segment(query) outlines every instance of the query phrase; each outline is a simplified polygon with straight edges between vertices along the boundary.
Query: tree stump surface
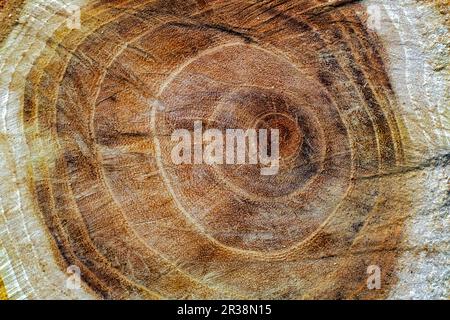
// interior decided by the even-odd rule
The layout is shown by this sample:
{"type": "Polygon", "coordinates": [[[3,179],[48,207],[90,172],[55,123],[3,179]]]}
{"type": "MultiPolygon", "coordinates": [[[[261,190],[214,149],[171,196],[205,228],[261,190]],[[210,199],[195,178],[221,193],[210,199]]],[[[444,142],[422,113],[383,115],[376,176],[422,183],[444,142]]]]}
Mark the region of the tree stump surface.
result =
{"type": "Polygon", "coordinates": [[[27,0],[0,2],[0,174],[0,299],[396,299],[405,298],[448,299],[450,285],[449,166],[450,150],[448,1],[385,0],[223,1],[97,1],[27,0]],[[199,119],[205,128],[280,129],[280,167],[277,175],[261,176],[258,165],[173,164],[171,133],[177,129],[191,129],[199,119]],[[370,288],[371,270],[380,270],[380,288],[370,288]]]}

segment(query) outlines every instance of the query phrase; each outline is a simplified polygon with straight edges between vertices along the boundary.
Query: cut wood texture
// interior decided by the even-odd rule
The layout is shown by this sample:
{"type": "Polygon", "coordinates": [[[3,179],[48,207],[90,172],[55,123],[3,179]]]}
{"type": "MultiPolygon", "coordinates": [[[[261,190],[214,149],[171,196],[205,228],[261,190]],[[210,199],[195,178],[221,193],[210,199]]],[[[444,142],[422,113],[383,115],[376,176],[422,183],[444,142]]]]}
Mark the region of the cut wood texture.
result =
{"type": "Polygon", "coordinates": [[[382,0],[378,1],[322,0],[274,1],[196,1],[189,0],[133,1],[61,1],[28,0],[0,2],[0,174],[0,297],[11,299],[83,299],[94,298],[119,299],[325,299],[448,298],[450,277],[449,226],[449,84],[448,1],[382,0]],[[259,175],[259,165],[175,165],[171,160],[171,133],[176,129],[191,129],[199,119],[206,128],[280,129],[280,168],[276,176],[259,175]]]}

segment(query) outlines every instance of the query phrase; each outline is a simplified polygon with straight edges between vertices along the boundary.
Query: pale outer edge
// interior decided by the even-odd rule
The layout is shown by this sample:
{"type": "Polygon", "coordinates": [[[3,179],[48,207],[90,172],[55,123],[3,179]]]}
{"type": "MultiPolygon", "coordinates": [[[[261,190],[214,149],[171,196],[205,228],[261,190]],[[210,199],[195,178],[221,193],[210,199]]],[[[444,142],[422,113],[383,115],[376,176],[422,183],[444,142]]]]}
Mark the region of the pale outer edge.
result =
{"type": "MultiPolygon", "coordinates": [[[[23,90],[14,92],[7,89],[18,64],[22,70],[23,84],[35,61],[45,46],[45,40],[51,37],[55,30],[66,22],[66,17],[56,14],[70,5],[82,5],[86,1],[67,1],[29,0],[24,5],[21,15],[21,23],[12,29],[0,50],[0,134],[7,138],[11,152],[6,156],[0,152],[1,181],[0,190],[1,195],[0,220],[0,241],[2,249],[0,253],[0,274],[2,278],[7,292],[8,298],[13,299],[91,299],[95,297],[82,288],[78,290],[70,290],[66,288],[66,281],[69,275],[62,271],[57,264],[46,235],[45,227],[34,213],[32,200],[26,196],[29,192],[25,182],[25,166],[30,160],[30,155],[26,144],[22,125],[18,118],[23,102],[23,90]],[[22,159],[15,162],[16,170],[6,165],[8,159],[22,159]],[[5,211],[5,204],[13,199],[14,206],[9,205],[10,210],[5,211]],[[41,29],[45,23],[45,33],[41,29]],[[11,197],[4,197],[7,193],[11,197]],[[7,59],[8,65],[4,65],[7,59]],[[6,103],[12,98],[12,102],[6,103]],[[38,293],[34,290],[39,288],[38,293]]],[[[0,146],[5,152],[6,147],[2,139],[0,146]]]]}
{"type": "MultiPolygon", "coordinates": [[[[450,150],[450,113],[449,80],[448,29],[443,25],[443,21],[432,4],[421,4],[413,0],[370,0],[364,2],[368,6],[380,5],[385,9],[378,34],[387,45],[388,55],[392,65],[389,71],[399,103],[406,127],[410,136],[413,140],[413,149],[406,151],[410,161],[420,164],[429,157],[448,154],[450,150]],[[393,43],[387,35],[391,32],[398,32],[401,42],[393,43]],[[393,25],[382,26],[387,14],[393,25]],[[406,56],[406,68],[400,68],[402,56],[406,56]],[[430,132],[430,127],[425,127],[425,121],[431,121],[434,132],[430,132]],[[432,70],[438,65],[444,63],[445,67],[439,71],[432,70]]],[[[414,207],[406,223],[406,238],[402,246],[403,250],[396,267],[397,283],[391,290],[389,299],[448,299],[450,291],[450,229],[449,208],[442,205],[445,200],[448,186],[449,168],[430,167],[409,175],[409,184],[420,187],[420,194],[415,192],[414,207]],[[434,249],[432,253],[427,252],[426,247],[434,249]]]]}
{"type": "MultiPolygon", "coordinates": [[[[67,290],[64,286],[68,275],[59,268],[52,253],[50,244],[45,234],[45,227],[33,211],[32,199],[27,199],[28,190],[26,184],[16,183],[23,180],[24,166],[25,161],[17,162],[17,175],[7,166],[5,157],[0,153],[0,162],[2,169],[0,191],[2,195],[9,194],[15,202],[14,211],[9,210],[8,216],[13,215],[13,219],[7,218],[4,208],[4,198],[1,198],[0,217],[0,275],[4,282],[9,299],[37,298],[50,299],[91,299],[95,297],[86,290],[67,290]],[[33,264],[20,258],[31,259],[24,252],[33,253],[33,264]],[[40,291],[34,292],[37,287],[40,291]]],[[[442,59],[442,50],[429,50],[436,40],[425,37],[423,31],[412,30],[420,24],[433,28],[435,33],[442,32],[440,18],[429,6],[417,4],[415,0],[367,0],[364,4],[382,5],[391,19],[400,18],[409,20],[408,24],[400,24],[398,30],[402,39],[412,39],[403,43],[402,51],[407,46],[414,57],[408,54],[406,73],[414,74],[418,72],[417,57],[421,57],[424,64],[420,70],[425,75],[428,85],[424,85],[424,92],[418,92],[415,77],[407,77],[406,84],[408,91],[400,91],[396,85],[396,92],[414,92],[407,97],[399,96],[404,113],[405,122],[410,133],[420,131],[420,127],[409,127],[415,123],[419,123],[424,111],[432,117],[433,122],[440,121],[439,132],[430,135],[439,141],[433,141],[433,148],[427,152],[432,155],[440,151],[449,149],[449,128],[448,117],[444,117],[449,101],[444,93],[448,87],[449,81],[442,72],[433,72],[429,61],[435,61],[437,54],[442,59]],[[429,113],[423,110],[424,106],[428,108],[436,108],[436,112],[429,113]],[[409,89],[416,83],[414,91],[409,89]],[[422,12],[420,19],[417,12],[422,12]],[[424,102],[422,96],[428,97],[424,102]]],[[[20,64],[25,79],[36,59],[44,47],[43,34],[39,29],[43,22],[47,22],[45,37],[49,38],[58,27],[66,22],[64,17],[55,15],[58,10],[72,4],[81,5],[87,1],[27,0],[21,15],[24,19],[24,24],[15,26],[0,49],[0,133],[7,138],[12,152],[7,158],[30,158],[23,134],[23,128],[18,120],[16,126],[6,125],[13,123],[17,119],[22,102],[23,92],[10,92],[8,86],[16,65],[20,64]],[[10,96],[14,98],[14,103],[6,104],[10,96]],[[26,53],[25,60],[20,62],[22,53],[26,53]],[[4,66],[6,57],[9,65],[4,66]]],[[[431,209],[418,206],[408,223],[406,243],[413,250],[405,250],[400,259],[397,272],[399,280],[397,284],[391,291],[390,299],[417,298],[449,298],[449,229],[447,215],[442,208],[431,209]],[[433,256],[424,256],[421,250],[425,244],[432,244],[440,248],[433,256]],[[444,226],[436,231],[436,220],[444,226]]],[[[417,183],[425,183],[431,185],[430,194],[422,196],[422,200],[432,202],[440,193],[445,192],[445,176],[449,174],[443,170],[435,169],[428,173],[417,178],[417,183]]],[[[394,45],[388,47],[388,53],[393,65],[399,55],[398,48],[394,45]]],[[[399,71],[391,67],[390,74],[393,80],[401,78],[399,71]]],[[[417,135],[417,139],[425,139],[420,145],[430,146],[430,141],[426,141],[426,135],[417,135]]],[[[389,42],[380,29],[380,37],[389,42]]],[[[5,150],[4,142],[0,142],[0,147],[5,150]]],[[[416,152],[425,152],[420,146],[416,152]]]]}

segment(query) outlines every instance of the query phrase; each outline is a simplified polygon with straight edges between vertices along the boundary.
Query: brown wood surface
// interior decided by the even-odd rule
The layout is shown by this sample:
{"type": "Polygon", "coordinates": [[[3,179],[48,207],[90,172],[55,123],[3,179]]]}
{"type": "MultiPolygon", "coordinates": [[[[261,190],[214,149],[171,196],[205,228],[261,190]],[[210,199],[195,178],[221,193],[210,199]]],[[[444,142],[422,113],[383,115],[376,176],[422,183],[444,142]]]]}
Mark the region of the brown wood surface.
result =
{"type": "MultiPolygon", "coordinates": [[[[367,9],[374,1],[191,1],[138,1],[80,1],[81,29],[68,28],[66,6],[36,1],[10,1],[0,4],[1,107],[2,192],[0,274],[1,297],[20,298],[157,298],[344,299],[378,299],[403,296],[422,279],[411,277],[408,265],[419,266],[422,253],[437,261],[448,256],[448,161],[449,157],[448,68],[448,1],[404,1],[407,5],[379,3],[375,13],[367,9]],[[261,176],[256,165],[174,165],[170,159],[172,131],[192,127],[195,120],[202,120],[205,128],[279,128],[281,167],[276,176],[261,176]],[[69,265],[81,269],[82,289],[70,291],[65,285],[69,265]],[[371,264],[381,267],[382,289],[367,289],[367,269],[371,264]],[[429,229],[434,238],[423,240],[429,229]],[[372,23],[380,15],[379,28],[372,23]]],[[[448,296],[448,283],[431,280],[422,297],[448,296]]],[[[440,277],[448,266],[444,265],[419,269],[440,277]]]]}

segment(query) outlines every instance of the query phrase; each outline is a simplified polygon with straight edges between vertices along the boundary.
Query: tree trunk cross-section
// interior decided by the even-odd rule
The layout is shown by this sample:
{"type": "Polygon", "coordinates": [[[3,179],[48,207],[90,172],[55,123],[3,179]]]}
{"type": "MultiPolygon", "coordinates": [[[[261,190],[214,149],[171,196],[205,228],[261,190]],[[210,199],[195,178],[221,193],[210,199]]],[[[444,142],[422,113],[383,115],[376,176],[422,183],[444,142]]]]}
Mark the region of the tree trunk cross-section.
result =
{"type": "Polygon", "coordinates": [[[450,150],[448,1],[385,0],[211,1],[172,0],[126,1],[61,1],[28,0],[0,2],[0,175],[0,299],[44,298],[169,299],[328,299],[450,298],[449,168],[450,150]],[[174,144],[170,135],[177,129],[193,130],[195,121],[203,122],[203,129],[253,129],[274,128],[280,131],[280,166],[277,175],[260,175],[260,165],[174,164],[170,156],[174,144]],[[371,270],[380,270],[380,288],[370,287],[371,270]],[[81,287],[75,289],[70,285],[78,274],[81,287]]]}

